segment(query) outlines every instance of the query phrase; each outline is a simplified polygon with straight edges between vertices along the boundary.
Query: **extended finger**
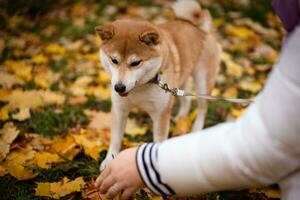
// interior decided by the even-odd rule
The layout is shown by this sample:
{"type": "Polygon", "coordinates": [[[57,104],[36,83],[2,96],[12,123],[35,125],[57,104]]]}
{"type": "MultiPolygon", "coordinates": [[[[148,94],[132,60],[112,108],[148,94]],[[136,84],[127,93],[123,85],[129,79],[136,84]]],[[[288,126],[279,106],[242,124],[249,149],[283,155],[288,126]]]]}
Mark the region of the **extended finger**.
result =
{"type": "Polygon", "coordinates": [[[121,196],[121,200],[127,200],[133,195],[136,190],[134,187],[129,188],[125,189],[121,196]]]}
{"type": "Polygon", "coordinates": [[[105,178],[100,186],[100,190],[99,188],[100,193],[105,194],[108,190],[109,188],[113,186],[116,182],[115,178],[112,176],[107,176],[109,177],[105,178]]]}
{"type": "Polygon", "coordinates": [[[115,184],[111,186],[105,195],[107,198],[114,198],[117,194],[121,192],[122,189],[118,183],[115,183],[115,184]]]}
{"type": "Polygon", "coordinates": [[[95,187],[100,187],[102,183],[110,173],[110,169],[108,166],[107,168],[103,170],[99,176],[97,178],[95,182],[95,187]]]}

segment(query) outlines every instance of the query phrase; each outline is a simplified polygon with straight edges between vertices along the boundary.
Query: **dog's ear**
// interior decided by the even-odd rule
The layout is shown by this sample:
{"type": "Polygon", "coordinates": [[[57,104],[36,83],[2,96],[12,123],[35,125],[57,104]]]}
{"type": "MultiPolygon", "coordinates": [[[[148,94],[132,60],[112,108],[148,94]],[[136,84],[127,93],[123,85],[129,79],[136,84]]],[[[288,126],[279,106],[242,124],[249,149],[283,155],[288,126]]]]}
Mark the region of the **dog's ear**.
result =
{"type": "Polygon", "coordinates": [[[101,40],[106,41],[107,41],[113,38],[114,34],[114,28],[112,24],[104,24],[106,25],[102,25],[95,27],[95,29],[96,33],[100,36],[101,40]]]}
{"type": "Polygon", "coordinates": [[[145,32],[140,35],[139,38],[140,41],[148,45],[148,46],[152,46],[156,45],[160,43],[160,38],[158,33],[153,31],[149,32],[145,32]]]}

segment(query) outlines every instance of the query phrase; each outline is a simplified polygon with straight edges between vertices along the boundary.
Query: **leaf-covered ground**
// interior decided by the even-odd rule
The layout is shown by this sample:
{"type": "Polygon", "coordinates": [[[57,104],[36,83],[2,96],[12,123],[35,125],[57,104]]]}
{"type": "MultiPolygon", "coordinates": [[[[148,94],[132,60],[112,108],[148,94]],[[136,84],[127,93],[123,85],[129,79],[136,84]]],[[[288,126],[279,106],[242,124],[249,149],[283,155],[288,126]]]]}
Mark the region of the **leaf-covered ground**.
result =
{"type": "MultiPolygon", "coordinates": [[[[104,71],[98,59],[98,49],[101,44],[94,31],[94,26],[125,16],[143,18],[157,24],[174,18],[170,5],[171,1],[148,0],[138,1],[118,1],[114,0],[98,1],[66,1],[62,0],[50,1],[16,1],[12,4],[8,0],[0,1],[0,153],[0,199],[47,199],[51,198],[72,199],[104,199],[90,187],[98,174],[99,164],[105,155],[110,135],[110,78],[104,71]]],[[[213,94],[228,97],[253,98],[262,89],[266,78],[277,58],[284,32],[281,24],[272,11],[270,0],[250,1],[202,0],[202,5],[211,11],[219,40],[223,48],[221,69],[213,94]]],[[[123,143],[124,148],[134,146],[152,140],[150,118],[142,111],[132,110],[123,143]]],[[[214,193],[191,199],[227,200],[232,199],[279,199],[279,191],[276,185],[268,188],[214,193]]],[[[206,127],[237,118],[242,114],[245,107],[220,101],[210,102],[205,124],[206,127]]],[[[172,122],[171,135],[176,136],[190,131],[191,124],[197,112],[195,104],[189,115],[176,122],[172,122]]],[[[134,199],[163,199],[160,197],[154,197],[146,188],[135,194],[134,199]]]]}

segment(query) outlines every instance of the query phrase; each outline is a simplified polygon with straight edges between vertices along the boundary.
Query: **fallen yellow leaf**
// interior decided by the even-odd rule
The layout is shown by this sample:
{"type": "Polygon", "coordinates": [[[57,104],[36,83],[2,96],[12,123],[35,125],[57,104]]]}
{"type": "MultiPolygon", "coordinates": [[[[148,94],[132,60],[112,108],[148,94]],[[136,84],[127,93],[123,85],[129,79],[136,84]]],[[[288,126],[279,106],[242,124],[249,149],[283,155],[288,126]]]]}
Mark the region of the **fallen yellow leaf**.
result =
{"type": "Polygon", "coordinates": [[[25,82],[21,79],[12,74],[11,74],[4,72],[0,72],[0,86],[1,86],[5,88],[10,88],[15,85],[23,85],[24,83],[25,82]]]}
{"type": "Polygon", "coordinates": [[[14,90],[11,94],[2,98],[0,98],[0,101],[9,101],[8,106],[10,110],[28,108],[35,108],[48,104],[61,104],[64,102],[65,98],[62,94],[49,91],[37,90],[28,91],[14,90]]]}
{"type": "Polygon", "coordinates": [[[90,129],[86,130],[82,129],[80,133],[81,134],[75,134],[71,135],[74,137],[76,143],[84,149],[84,153],[89,156],[96,160],[100,159],[99,158],[99,153],[104,150],[107,149],[107,145],[101,139],[101,134],[102,132],[91,130],[90,129]]]}
{"type": "Polygon", "coordinates": [[[31,149],[33,148],[28,147],[16,150],[12,152],[6,157],[5,161],[2,165],[7,171],[9,174],[13,176],[19,180],[25,180],[33,178],[39,174],[35,173],[31,167],[29,163],[29,161],[33,159],[36,152],[31,149]]]}
{"type": "Polygon", "coordinates": [[[44,55],[43,54],[39,54],[34,56],[33,55],[32,59],[31,59],[33,63],[38,64],[46,64],[48,62],[48,58],[44,55]]]}
{"type": "Polygon", "coordinates": [[[61,45],[57,43],[52,43],[54,44],[50,44],[45,48],[45,52],[49,53],[58,54],[62,55],[65,54],[65,48],[61,46],[61,45]]]}
{"type": "Polygon", "coordinates": [[[36,152],[34,160],[36,165],[41,168],[46,169],[50,169],[52,164],[57,163],[59,163],[63,161],[63,160],[60,156],[55,153],[43,152],[36,152]]]}
{"type": "Polygon", "coordinates": [[[23,108],[21,109],[20,109],[18,113],[12,115],[13,119],[20,121],[23,121],[29,118],[30,118],[31,114],[30,113],[30,109],[28,108],[23,108]]]}
{"type": "Polygon", "coordinates": [[[280,199],[281,195],[280,194],[280,190],[275,189],[271,188],[259,188],[257,189],[252,189],[248,191],[251,193],[261,193],[265,194],[268,198],[280,199]]]}
{"type": "Polygon", "coordinates": [[[255,93],[259,92],[262,88],[262,84],[256,81],[249,81],[243,80],[245,81],[241,81],[239,85],[241,89],[253,92],[254,93],[255,93]]]}
{"type": "Polygon", "coordinates": [[[192,126],[192,122],[190,118],[186,116],[182,117],[177,121],[175,126],[172,132],[172,136],[177,136],[182,135],[189,132],[190,131],[192,126]]]}
{"type": "Polygon", "coordinates": [[[57,73],[55,73],[50,70],[49,70],[46,72],[40,73],[35,75],[34,80],[35,84],[43,88],[44,89],[48,89],[52,83],[56,82],[59,78],[61,76],[57,73]]]}
{"type": "Polygon", "coordinates": [[[147,127],[140,127],[135,120],[131,119],[128,119],[127,122],[126,126],[125,133],[132,136],[142,135],[146,133],[147,129],[147,127]]]}
{"type": "Polygon", "coordinates": [[[67,159],[72,160],[80,151],[81,150],[77,148],[77,144],[75,141],[74,137],[70,135],[66,136],[68,137],[62,138],[58,138],[54,139],[51,145],[53,150],[60,155],[67,158],[67,159]]]}
{"type": "Polygon", "coordinates": [[[5,121],[8,119],[9,119],[9,111],[8,106],[3,106],[0,110],[0,120],[5,121]]]}
{"type": "Polygon", "coordinates": [[[19,130],[15,127],[13,123],[9,122],[7,124],[6,122],[1,130],[0,128],[0,161],[2,161],[6,156],[9,153],[10,149],[10,145],[15,139],[18,135],[19,134],[19,130]]]}
{"type": "Polygon", "coordinates": [[[246,27],[238,27],[230,25],[229,24],[226,28],[226,32],[230,35],[243,39],[245,39],[255,35],[255,33],[251,30],[246,27]]]}
{"type": "Polygon", "coordinates": [[[0,177],[1,177],[7,174],[8,173],[6,169],[2,166],[0,164],[0,177]]]}
{"type": "Polygon", "coordinates": [[[46,183],[37,182],[37,188],[35,188],[35,195],[37,196],[41,196],[50,197],[56,199],[58,199],[67,195],[73,192],[78,192],[82,190],[85,186],[85,182],[82,177],[79,177],[72,181],[71,182],[68,178],[64,177],[61,181],[50,183],[44,182],[46,183]]]}
{"type": "Polygon", "coordinates": [[[238,92],[236,88],[235,87],[232,87],[228,88],[224,91],[223,96],[227,98],[236,98],[238,96],[238,92]]]}
{"type": "Polygon", "coordinates": [[[235,118],[238,118],[243,115],[245,110],[243,109],[241,109],[231,108],[230,113],[231,111],[231,115],[235,118]]]}
{"type": "Polygon", "coordinates": [[[108,73],[103,70],[102,69],[99,73],[97,80],[98,84],[105,84],[110,83],[111,77],[108,73]]]}

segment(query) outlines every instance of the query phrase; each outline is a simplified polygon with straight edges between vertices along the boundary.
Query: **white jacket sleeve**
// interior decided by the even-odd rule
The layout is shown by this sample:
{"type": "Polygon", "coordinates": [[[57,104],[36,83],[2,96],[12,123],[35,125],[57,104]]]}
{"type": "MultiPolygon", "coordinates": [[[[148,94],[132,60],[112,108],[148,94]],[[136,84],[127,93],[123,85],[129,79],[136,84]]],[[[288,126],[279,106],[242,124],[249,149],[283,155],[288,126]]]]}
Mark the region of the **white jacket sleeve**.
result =
{"type": "Polygon", "coordinates": [[[199,132],[168,140],[160,144],[149,144],[141,146],[137,153],[137,165],[144,182],[153,192],[166,195],[175,193],[181,195],[191,195],[215,191],[244,188],[275,183],[283,179],[300,168],[300,28],[299,25],[286,44],[280,60],[275,67],[268,80],[264,89],[257,98],[255,103],[248,108],[244,116],[234,122],[222,124],[199,132]]]}

